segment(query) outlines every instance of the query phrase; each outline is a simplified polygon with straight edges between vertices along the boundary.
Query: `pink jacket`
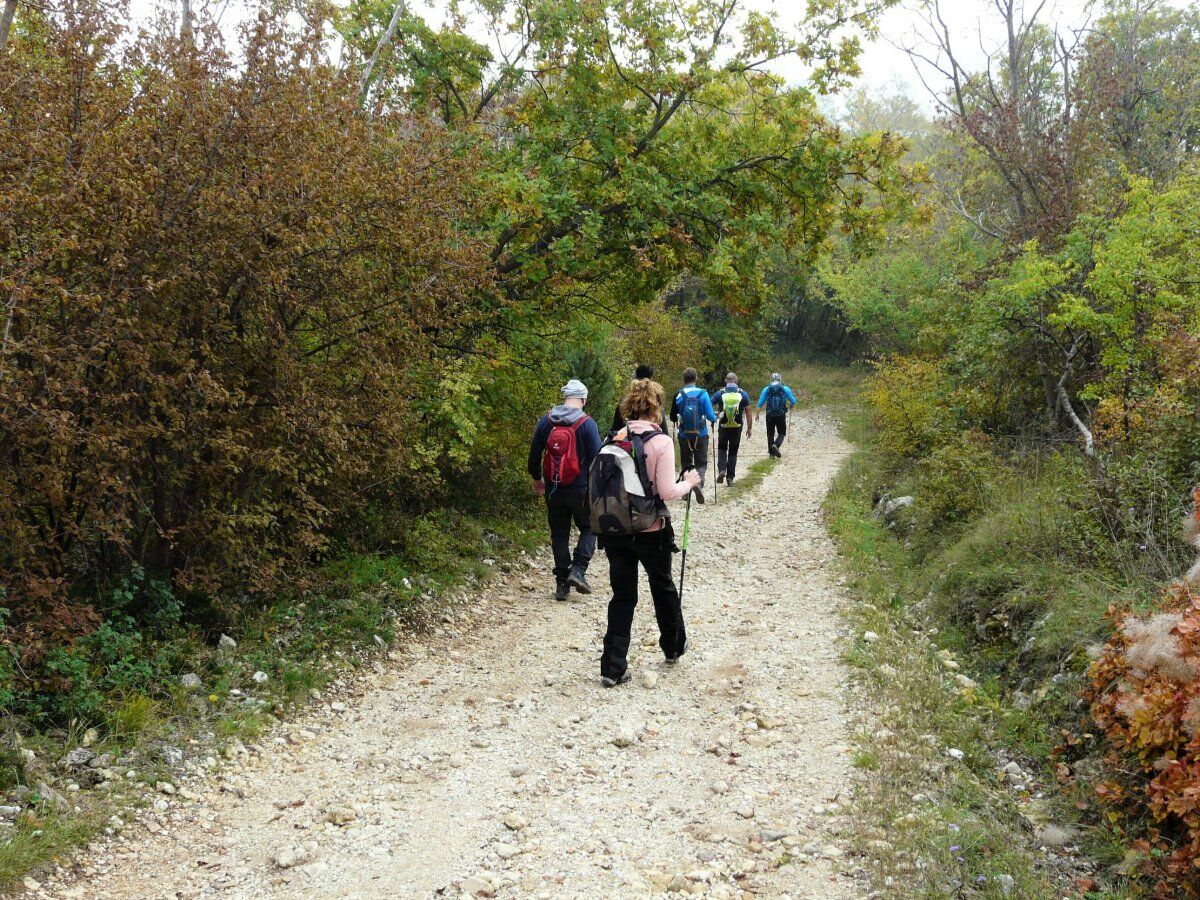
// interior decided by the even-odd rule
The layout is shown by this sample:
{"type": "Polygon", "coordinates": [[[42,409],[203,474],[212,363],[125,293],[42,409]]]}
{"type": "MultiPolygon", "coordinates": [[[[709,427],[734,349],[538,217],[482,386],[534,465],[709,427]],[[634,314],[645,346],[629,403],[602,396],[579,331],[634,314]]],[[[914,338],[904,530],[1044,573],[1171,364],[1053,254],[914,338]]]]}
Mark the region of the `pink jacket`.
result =
{"type": "MultiPolygon", "coordinates": [[[[665,501],[677,500],[686,496],[692,490],[686,482],[676,481],[674,449],[674,444],[668,435],[664,437],[656,437],[644,442],[647,470],[654,492],[665,501]]],[[[627,423],[626,428],[640,435],[657,427],[654,423],[643,420],[632,420],[627,423]]],[[[648,531],[660,530],[665,522],[660,518],[648,531]]]]}

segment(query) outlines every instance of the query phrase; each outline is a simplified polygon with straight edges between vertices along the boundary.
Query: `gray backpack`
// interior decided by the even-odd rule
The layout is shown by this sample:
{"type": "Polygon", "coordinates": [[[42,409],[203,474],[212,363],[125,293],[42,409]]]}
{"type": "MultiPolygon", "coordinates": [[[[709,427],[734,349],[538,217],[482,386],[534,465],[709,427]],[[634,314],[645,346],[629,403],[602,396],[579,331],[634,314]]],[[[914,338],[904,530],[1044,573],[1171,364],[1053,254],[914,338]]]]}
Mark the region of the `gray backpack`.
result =
{"type": "Polygon", "coordinates": [[[644,443],[655,436],[663,434],[661,430],[655,428],[639,435],[627,430],[625,439],[617,440],[613,434],[606,439],[589,470],[589,499],[591,526],[596,535],[628,535],[647,530],[660,518],[670,517],[665,504],[654,492],[646,466],[644,443]]]}

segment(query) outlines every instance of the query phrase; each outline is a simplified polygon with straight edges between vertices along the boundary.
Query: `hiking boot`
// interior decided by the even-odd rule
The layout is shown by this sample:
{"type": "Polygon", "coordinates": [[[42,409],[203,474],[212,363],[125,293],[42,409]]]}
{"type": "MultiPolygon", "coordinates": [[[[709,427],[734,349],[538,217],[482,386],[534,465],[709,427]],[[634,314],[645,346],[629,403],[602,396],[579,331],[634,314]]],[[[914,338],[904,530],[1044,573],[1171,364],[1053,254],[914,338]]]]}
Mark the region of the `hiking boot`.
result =
{"type": "Polygon", "coordinates": [[[706,503],[704,494],[700,486],[696,485],[693,489],[693,493],[697,502],[702,505],[706,503]]]}
{"type": "Polygon", "coordinates": [[[665,659],[666,664],[671,665],[676,665],[681,657],[687,652],[688,644],[685,640],[684,646],[676,656],[666,656],[665,659]]]}
{"type": "Polygon", "coordinates": [[[718,475],[716,480],[718,484],[724,483],[725,479],[725,473],[721,471],[718,475]]]}
{"type": "Polygon", "coordinates": [[[726,480],[727,486],[732,486],[735,480],[734,476],[730,475],[726,480]]]}
{"type": "Polygon", "coordinates": [[[606,688],[611,688],[630,681],[632,676],[628,670],[627,670],[619,676],[615,678],[607,676],[601,676],[601,685],[606,688]]]}
{"type": "Polygon", "coordinates": [[[564,601],[568,600],[570,591],[570,583],[567,581],[559,581],[557,584],[554,599],[557,601],[564,601]]]}
{"type": "Polygon", "coordinates": [[[581,594],[592,594],[592,588],[585,575],[582,571],[573,568],[568,577],[568,585],[573,587],[581,594]]]}

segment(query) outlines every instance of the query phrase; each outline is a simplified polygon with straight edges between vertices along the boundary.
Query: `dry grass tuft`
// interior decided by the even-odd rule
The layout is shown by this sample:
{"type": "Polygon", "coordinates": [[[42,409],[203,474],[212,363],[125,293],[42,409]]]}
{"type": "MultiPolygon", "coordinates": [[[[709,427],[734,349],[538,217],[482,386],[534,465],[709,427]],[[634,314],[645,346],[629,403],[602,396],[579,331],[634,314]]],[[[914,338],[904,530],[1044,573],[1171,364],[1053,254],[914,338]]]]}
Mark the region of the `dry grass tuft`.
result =
{"type": "Polygon", "coordinates": [[[1133,668],[1144,673],[1160,672],[1172,679],[1189,683],[1197,677],[1194,664],[1182,656],[1174,630],[1183,621],[1180,613],[1161,613],[1146,619],[1128,618],[1121,628],[1128,643],[1126,659],[1133,668]]]}

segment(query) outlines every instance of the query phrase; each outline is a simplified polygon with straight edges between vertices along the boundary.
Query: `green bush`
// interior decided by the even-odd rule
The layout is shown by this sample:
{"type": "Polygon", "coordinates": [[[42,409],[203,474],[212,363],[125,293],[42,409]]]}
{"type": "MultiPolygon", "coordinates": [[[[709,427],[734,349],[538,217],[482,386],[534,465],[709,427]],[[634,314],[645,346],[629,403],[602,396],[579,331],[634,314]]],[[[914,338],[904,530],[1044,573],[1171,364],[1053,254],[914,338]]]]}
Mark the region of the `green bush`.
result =
{"type": "Polygon", "coordinates": [[[976,432],[964,435],[957,435],[936,446],[917,462],[915,472],[918,518],[919,527],[928,530],[935,530],[965,521],[983,508],[995,466],[986,436],[976,432]]]}
{"type": "Polygon", "coordinates": [[[45,683],[34,682],[33,707],[35,717],[61,722],[77,719],[90,721],[98,718],[103,699],[101,692],[96,688],[87,657],[77,648],[58,647],[50,651],[43,665],[45,683]]]}

